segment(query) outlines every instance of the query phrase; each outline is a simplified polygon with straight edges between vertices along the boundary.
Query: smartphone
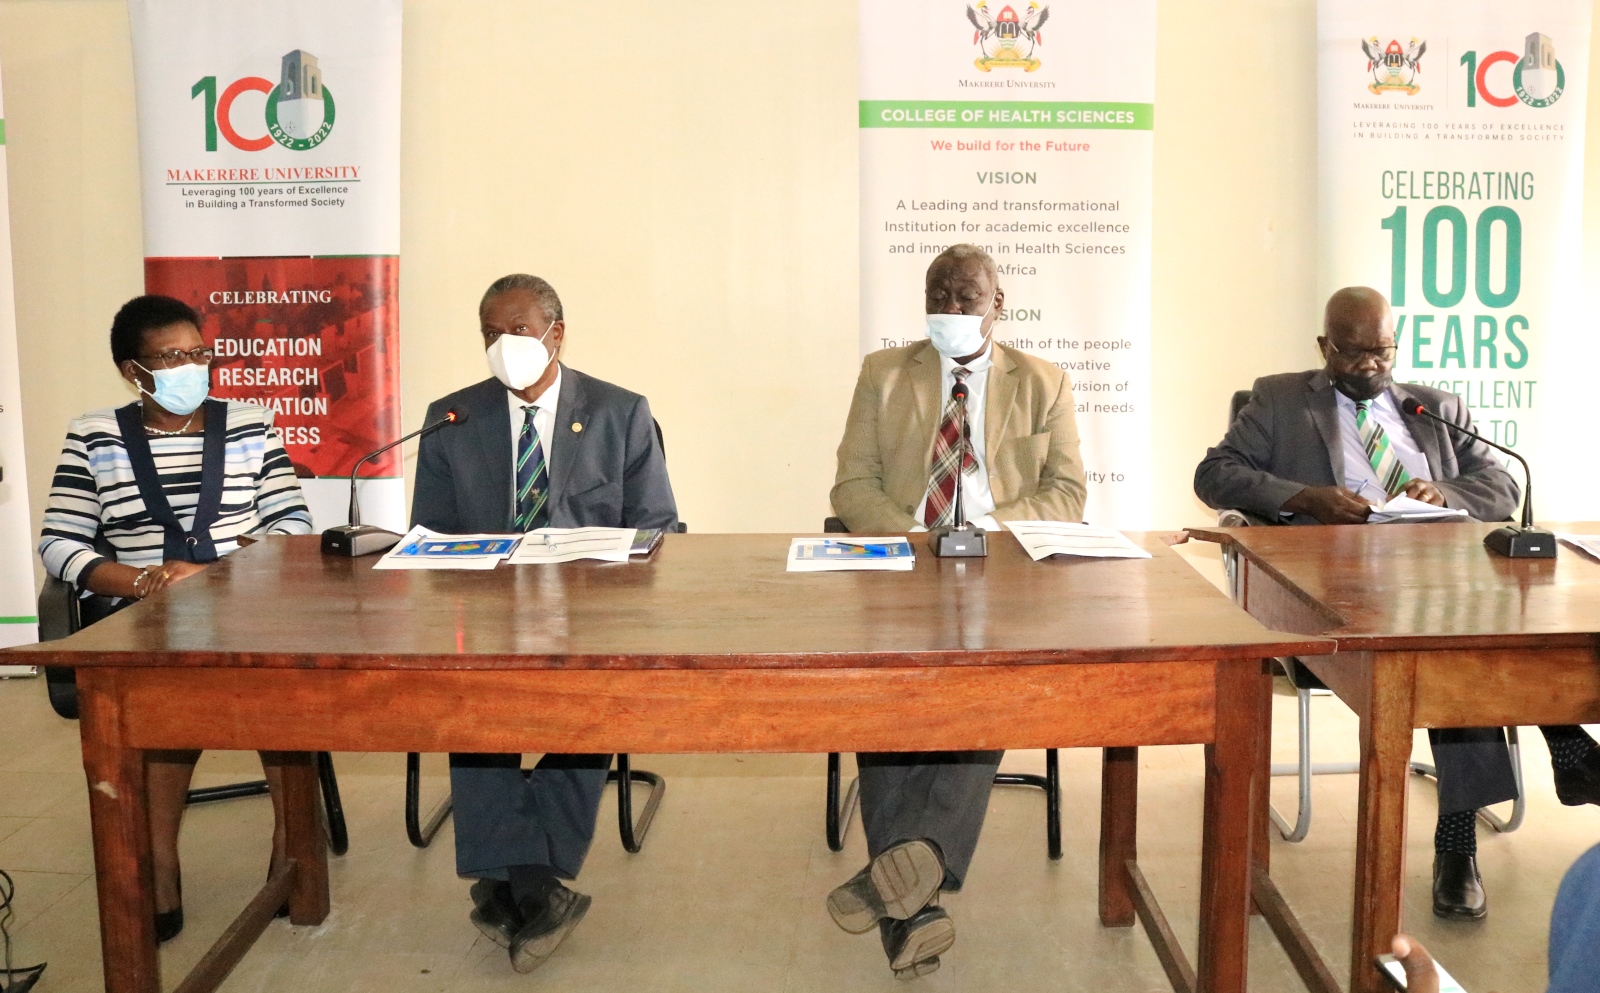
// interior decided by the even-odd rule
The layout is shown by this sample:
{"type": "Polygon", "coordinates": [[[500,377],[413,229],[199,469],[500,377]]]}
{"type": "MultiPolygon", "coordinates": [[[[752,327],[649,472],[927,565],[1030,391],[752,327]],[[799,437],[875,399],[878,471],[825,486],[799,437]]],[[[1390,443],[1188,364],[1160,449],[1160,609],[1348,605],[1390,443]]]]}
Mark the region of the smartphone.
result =
{"type": "MultiPolygon", "coordinates": [[[[1375,966],[1395,990],[1404,992],[1408,989],[1403,964],[1391,954],[1382,954],[1375,957],[1375,966]]],[[[1465,993],[1463,988],[1436,960],[1435,967],[1438,976],[1440,993],[1465,993]]]]}

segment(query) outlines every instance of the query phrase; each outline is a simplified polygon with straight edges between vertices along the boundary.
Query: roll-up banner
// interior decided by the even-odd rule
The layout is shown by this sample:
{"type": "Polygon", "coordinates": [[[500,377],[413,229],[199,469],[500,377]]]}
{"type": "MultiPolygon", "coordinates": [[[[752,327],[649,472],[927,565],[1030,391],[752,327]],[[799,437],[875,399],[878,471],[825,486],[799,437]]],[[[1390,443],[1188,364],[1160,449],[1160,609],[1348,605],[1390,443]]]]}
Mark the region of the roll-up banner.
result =
{"type": "Polygon", "coordinates": [[[1396,314],[1399,346],[1394,377],[1450,391],[1464,398],[1481,433],[1515,449],[1531,462],[1539,485],[1536,511],[1542,519],[1588,518],[1600,510],[1594,497],[1593,410],[1594,329],[1584,315],[1581,286],[1583,156],[1590,31],[1590,0],[1522,0],[1518,3],[1325,0],[1319,6],[1319,144],[1320,282],[1324,295],[1344,285],[1368,285],[1388,295],[1396,314]]]}
{"type": "Polygon", "coordinates": [[[1086,518],[1096,524],[1137,528],[1149,525],[1150,287],[1155,0],[1096,5],[1018,0],[859,0],[861,347],[863,354],[923,337],[923,280],[928,265],[943,248],[966,241],[987,249],[998,264],[1007,304],[995,331],[997,340],[1054,362],[1072,376],[1089,483],[1086,518]]]}
{"type": "MultiPolygon", "coordinates": [[[[0,97],[0,648],[33,643],[37,637],[31,522],[24,456],[8,205],[3,97],[0,97]]],[[[30,671],[32,667],[0,666],[0,676],[30,671]]]]}
{"type": "MultiPolygon", "coordinates": [[[[130,0],[139,123],[147,291],[179,297],[201,312],[204,338],[215,348],[212,395],[269,407],[319,528],[345,522],[351,467],[362,455],[400,434],[398,303],[401,0],[227,0],[130,0]]],[[[366,466],[360,493],[365,521],[404,530],[400,451],[366,466]]]]}

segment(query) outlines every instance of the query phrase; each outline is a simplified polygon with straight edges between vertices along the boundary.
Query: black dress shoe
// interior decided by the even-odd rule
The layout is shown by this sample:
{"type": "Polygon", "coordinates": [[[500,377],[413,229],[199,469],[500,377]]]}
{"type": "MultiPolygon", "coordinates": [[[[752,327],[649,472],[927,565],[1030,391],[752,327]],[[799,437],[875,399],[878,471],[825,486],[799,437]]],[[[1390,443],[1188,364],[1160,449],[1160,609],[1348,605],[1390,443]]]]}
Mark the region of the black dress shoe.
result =
{"type": "Polygon", "coordinates": [[[1562,804],[1572,806],[1591,804],[1600,805],[1600,749],[1590,751],[1587,757],[1575,768],[1554,770],[1554,783],[1557,796],[1562,804]]]}
{"type": "Polygon", "coordinates": [[[1474,857],[1451,852],[1440,852],[1435,855],[1433,885],[1433,908],[1435,916],[1447,919],[1481,919],[1487,915],[1486,897],[1474,857]]]}
{"type": "Polygon", "coordinates": [[[904,921],[887,918],[880,921],[880,932],[884,950],[896,978],[906,980],[926,975],[938,969],[941,954],[954,945],[955,929],[949,915],[941,906],[929,905],[904,921]]]}
{"type": "Polygon", "coordinates": [[[577,893],[558,883],[552,883],[544,897],[531,906],[526,901],[519,908],[524,922],[511,938],[508,950],[512,966],[518,973],[529,973],[543,963],[583,918],[592,902],[589,896],[577,893]]]}
{"type": "Polygon", "coordinates": [[[157,912],[154,916],[155,933],[158,944],[167,942],[181,933],[184,927],[184,912],[181,905],[173,910],[164,912],[157,912]]]}
{"type": "Polygon", "coordinates": [[[937,895],[943,880],[944,870],[938,851],[927,841],[915,840],[890,846],[860,872],[830,893],[827,902],[829,912],[836,924],[849,933],[865,933],[882,919],[904,920],[913,916],[937,895]]]}
{"type": "Polygon", "coordinates": [[[469,918],[482,934],[501,947],[509,948],[513,939],[524,924],[522,916],[516,905],[508,882],[486,879],[480,879],[473,884],[470,891],[474,906],[469,918]]]}

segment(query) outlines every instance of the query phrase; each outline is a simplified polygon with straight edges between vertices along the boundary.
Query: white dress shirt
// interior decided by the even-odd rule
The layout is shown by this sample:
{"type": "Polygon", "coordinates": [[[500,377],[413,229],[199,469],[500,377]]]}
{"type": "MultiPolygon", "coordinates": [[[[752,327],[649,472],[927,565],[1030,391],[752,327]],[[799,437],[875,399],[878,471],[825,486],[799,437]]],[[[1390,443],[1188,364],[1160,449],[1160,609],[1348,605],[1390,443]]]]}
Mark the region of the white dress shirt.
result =
{"type": "MultiPolygon", "coordinates": [[[[1362,444],[1356,422],[1356,402],[1335,388],[1343,462],[1343,482],[1345,487],[1375,506],[1382,506],[1388,500],[1362,444]]],[[[1431,473],[1426,459],[1404,421],[1391,392],[1386,390],[1369,403],[1369,417],[1375,417],[1389,439],[1391,448],[1411,478],[1432,481],[1431,473]]]]}
{"type": "MultiPolygon", "coordinates": [[[[987,382],[992,363],[992,342],[980,356],[964,365],[971,372],[965,379],[968,389],[967,416],[972,453],[976,463],[975,471],[961,473],[963,511],[967,520],[987,531],[999,531],[1001,525],[991,516],[995,506],[987,469],[985,431],[987,382]]],[[[958,364],[953,359],[940,355],[941,379],[939,417],[942,424],[944,409],[956,381],[954,371],[958,364]]],[[[914,513],[918,523],[914,531],[927,530],[923,523],[927,499],[926,494],[914,513]]]]}
{"type": "MultiPolygon", "coordinates": [[[[556,376],[551,385],[534,400],[534,424],[549,472],[551,445],[563,371],[557,362],[556,376]]],[[[516,468],[519,442],[525,419],[524,407],[528,405],[519,396],[508,389],[505,394],[510,408],[512,473],[511,478],[513,512],[516,504],[516,468]]]]}

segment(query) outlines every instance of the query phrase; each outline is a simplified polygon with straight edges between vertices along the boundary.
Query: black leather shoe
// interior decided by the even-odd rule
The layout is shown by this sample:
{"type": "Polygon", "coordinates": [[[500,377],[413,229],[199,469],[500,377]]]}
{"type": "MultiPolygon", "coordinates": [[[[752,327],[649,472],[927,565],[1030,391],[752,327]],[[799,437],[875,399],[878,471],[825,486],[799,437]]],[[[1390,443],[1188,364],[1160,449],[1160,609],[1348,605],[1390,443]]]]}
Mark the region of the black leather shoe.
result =
{"type": "Polygon", "coordinates": [[[836,924],[849,933],[865,933],[882,919],[906,920],[926,906],[938,893],[944,877],[942,861],[936,849],[927,841],[915,840],[895,845],[884,851],[859,873],[830,893],[827,902],[829,912],[836,924]]]}
{"type": "Polygon", "coordinates": [[[525,923],[512,895],[509,883],[495,880],[480,879],[472,885],[470,892],[475,908],[469,915],[471,921],[485,937],[504,948],[509,948],[514,937],[525,923]]]}
{"type": "Polygon", "coordinates": [[[955,929],[947,911],[936,905],[929,905],[904,921],[887,918],[880,921],[880,933],[884,949],[896,979],[909,980],[937,971],[940,961],[939,956],[953,946],[955,939],[955,929]]]}
{"type": "Polygon", "coordinates": [[[583,918],[591,903],[591,898],[555,883],[547,890],[546,895],[534,906],[522,905],[520,909],[524,922],[512,937],[508,949],[512,967],[519,973],[529,973],[543,963],[583,918]]]}
{"type": "Polygon", "coordinates": [[[1435,916],[1447,919],[1482,919],[1487,913],[1486,896],[1474,857],[1451,852],[1440,852],[1435,855],[1433,885],[1433,908],[1435,916]]]}
{"type": "Polygon", "coordinates": [[[175,909],[165,912],[159,912],[154,915],[155,934],[158,944],[167,942],[181,933],[184,927],[184,912],[181,905],[175,909]]]}
{"type": "Polygon", "coordinates": [[[1575,768],[1554,770],[1555,791],[1561,803],[1570,806],[1590,804],[1600,805],[1600,749],[1590,751],[1589,755],[1575,768]]]}

